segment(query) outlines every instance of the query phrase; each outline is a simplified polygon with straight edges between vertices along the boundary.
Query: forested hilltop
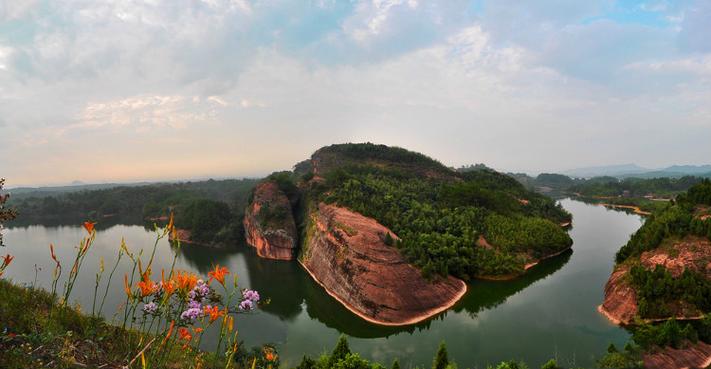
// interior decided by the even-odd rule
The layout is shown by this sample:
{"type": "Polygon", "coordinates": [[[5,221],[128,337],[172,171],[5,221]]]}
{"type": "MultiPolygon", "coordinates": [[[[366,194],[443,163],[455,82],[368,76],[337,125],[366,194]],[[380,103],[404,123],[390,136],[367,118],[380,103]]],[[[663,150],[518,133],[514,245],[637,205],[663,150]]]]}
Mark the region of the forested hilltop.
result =
{"type": "Polygon", "coordinates": [[[406,259],[419,268],[427,277],[452,275],[466,280],[480,276],[518,275],[524,272],[526,265],[569,248],[573,242],[561,225],[571,221],[571,216],[550,198],[526,189],[513,178],[490,169],[482,168],[464,173],[453,170],[424,155],[400,148],[367,143],[334,145],[318,149],[309,160],[297,164],[287,181],[283,176],[281,181],[302,189],[303,200],[295,218],[304,220],[301,228],[308,232],[309,214],[321,203],[344,207],[377,221],[395,233],[383,235],[386,243],[399,248],[406,259]]]}
{"type": "Polygon", "coordinates": [[[182,229],[189,230],[193,241],[207,244],[228,242],[241,238],[241,220],[251,192],[258,180],[254,179],[241,179],[239,180],[210,180],[206,181],[132,186],[123,186],[94,190],[51,192],[41,190],[35,191],[22,190],[16,195],[10,191],[12,195],[8,205],[16,209],[21,215],[17,220],[10,222],[8,226],[24,226],[33,224],[56,225],[78,224],[86,220],[96,221],[99,228],[106,227],[116,224],[145,224],[150,225],[155,221],[165,221],[171,211],[175,213],[177,226],[182,229]]]}
{"type": "Polygon", "coordinates": [[[711,344],[711,271],[711,181],[706,180],[689,189],[687,193],[680,194],[664,209],[650,216],[643,225],[618,252],[616,256],[617,264],[605,289],[605,300],[600,310],[617,323],[634,325],[634,340],[645,347],[658,346],[671,346],[678,347],[700,340],[711,344]],[[644,325],[651,323],[667,322],[660,325],[644,325]]]}

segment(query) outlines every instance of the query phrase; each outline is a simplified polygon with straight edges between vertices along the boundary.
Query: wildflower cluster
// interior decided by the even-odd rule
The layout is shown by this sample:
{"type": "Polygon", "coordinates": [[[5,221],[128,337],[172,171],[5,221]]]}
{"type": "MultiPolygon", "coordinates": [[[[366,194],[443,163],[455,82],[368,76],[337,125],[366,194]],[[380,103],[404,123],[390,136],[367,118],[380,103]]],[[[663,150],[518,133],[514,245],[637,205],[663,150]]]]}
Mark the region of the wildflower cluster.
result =
{"type": "MultiPolygon", "coordinates": [[[[105,268],[103,257],[96,278],[91,315],[101,314],[114,272],[124,254],[130,259],[132,270],[124,275],[123,281],[126,300],[123,306],[123,328],[136,329],[140,334],[136,342],[127,342],[128,346],[137,353],[128,363],[129,368],[139,358],[143,367],[163,367],[167,352],[172,350],[170,345],[178,343],[186,354],[193,351],[198,359],[203,354],[192,349],[199,347],[203,334],[208,327],[214,324],[219,327],[218,343],[215,349],[215,358],[222,360],[230,367],[238,351],[237,331],[234,327],[234,319],[236,314],[249,312],[257,308],[260,302],[259,292],[249,289],[239,290],[236,275],[232,284],[228,286],[227,276],[231,274],[227,268],[216,264],[204,280],[194,273],[176,270],[175,265],[178,253],[176,252],[170,270],[161,270],[159,279],[152,278],[153,260],[160,240],[170,235],[169,239],[175,247],[180,248],[172,215],[166,228],[155,227],[157,238],[146,263],[142,249],[132,254],[122,239],[117,258],[109,275],[103,298],[96,299],[105,268]]],[[[61,305],[66,306],[84,260],[96,237],[95,223],[87,222],[83,224],[88,235],[79,243],[62,295],[57,294],[57,283],[62,272],[62,265],[55,254],[54,245],[50,244],[50,255],[55,264],[52,287],[52,296],[59,296],[61,305]]],[[[0,275],[13,259],[11,255],[0,258],[0,275]]]]}

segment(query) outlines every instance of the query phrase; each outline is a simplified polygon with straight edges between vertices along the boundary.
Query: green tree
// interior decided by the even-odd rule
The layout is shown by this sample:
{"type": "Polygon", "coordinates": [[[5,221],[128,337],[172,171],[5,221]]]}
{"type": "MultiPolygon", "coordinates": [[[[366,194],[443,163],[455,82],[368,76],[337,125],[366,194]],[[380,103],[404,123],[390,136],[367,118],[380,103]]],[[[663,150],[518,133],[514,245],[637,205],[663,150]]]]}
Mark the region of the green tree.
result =
{"type": "Polygon", "coordinates": [[[400,369],[399,361],[396,359],[395,359],[392,364],[391,369],[400,369]]]}
{"type": "Polygon", "coordinates": [[[448,355],[445,343],[443,341],[439,346],[438,350],[434,359],[432,369],[446,369],[449,363],[448,355]]]}
{"type": "Polygon", "coordinates": [[[345,359],[351,353],[346,336],[345,335],[341,335],[334,349],[331,354],[329,361],[329,368],[334,367],[337,362],[345,359]]]}
{"type": "Polygon", "coordinates": [[[300,363],[295,369],[314,369],[316,364],[316,362],[308,356],[304,355],[300,363]]]}
{"type": "Polygon", "coordinates": [[[541,369],[563,369],[559,366],[558,366],[557,362],[555,359],[551,359],[542,366],[541,369]]]}
{"type": "Polygon", "coordinates": [[[14,209],[6,209],[5,204],[9,198],[9,194],[2,195],[2,191],[4,184],[5,180],[3,177],[0,181],[0,247],[3,243],[2,232],[4,222],[14,219],[16,217],[16,213],[14,209]]]}

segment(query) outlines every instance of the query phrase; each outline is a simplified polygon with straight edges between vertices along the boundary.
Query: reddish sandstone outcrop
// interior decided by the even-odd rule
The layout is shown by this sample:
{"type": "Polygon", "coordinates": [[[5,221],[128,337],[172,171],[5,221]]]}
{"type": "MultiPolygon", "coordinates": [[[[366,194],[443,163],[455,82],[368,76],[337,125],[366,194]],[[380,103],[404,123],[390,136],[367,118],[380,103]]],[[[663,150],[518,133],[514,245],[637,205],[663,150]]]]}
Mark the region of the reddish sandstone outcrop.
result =
{"type": "Polygon", "coordinates": [[[636,292],[629,284],[626,279],[629,268],[625,266],[618,266],[614,270],[605,287],[605,298],[603,304],[597,309],[609,319],[616,324],[627,324],[631,323],[637,313],[638,306],[636,292]]]}
{"type": "MultiPolygon", "coordinates": [[[[651,271],[659,265],[667,269],[674,277],[678,277],[687,269],[700,273],[711,280],[711,243],[708,239],[689,236],[683,239],[644,253],[640,256],[640,264],[651,271]]],[[[606,285],[605,290],[605,300],[598,310],[616,324],[630,324],[637,314],[637,298],[635,290],[629,283],[627,276],[630,268],[626,265],[621,265],[616,267],[606,285]]],[[[676,319],[696,319],[700,318],[700,312],[690,309],[682,304],[677,304],[674,308],[676,319]]]]}
{"type": "Polygon", "coordinates": [[[291,206],[288,198],[279,188],[277,184],[271,181],[266,181],[261,183],[255,188],[252,202],[246,209],[243,223],[245,231],[246,242],[256,248],[259,256],[265,258],[283,260],[293,260],[297,239],[297,234],[295,222],[291,210],[291,206]]]}
{"type": "Polygon", "coordinates": [[[704,368],[711,366],[711,345],[701,342],[699,342],[686,348],[680,349],[666,348],[658,352],[646,354],[643,357],[644,367],[648,369],[655,369],[704,368]]]}
{"type": "Polygon", "coordinates": [[[321,203],[311,215],[311,223],[307,232],[304,249],[300,261],[313,278],[324,287],[326,291],[354,313],[371,322],[384,325],[401,325],[412,324],[437,314],[449,308],[465,294],[467,288],[464,282],[451,276],[430,282],[424,279],[418,269],[407,263],[396,248],[385,243],[387,233],[397,240],[396,235],[378,222],[347,209],[321,203]]]}

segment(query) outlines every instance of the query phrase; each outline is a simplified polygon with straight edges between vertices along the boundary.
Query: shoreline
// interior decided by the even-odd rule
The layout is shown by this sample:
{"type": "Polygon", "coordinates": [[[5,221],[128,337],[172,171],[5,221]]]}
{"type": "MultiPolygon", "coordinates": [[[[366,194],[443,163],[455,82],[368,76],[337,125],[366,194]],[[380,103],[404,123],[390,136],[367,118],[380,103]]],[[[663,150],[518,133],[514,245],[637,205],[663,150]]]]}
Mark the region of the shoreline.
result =
{"type": "Polygon", "coordinates": [[[521,277],[525,275],[527,271],[544,261],[558,256],[568,251],[572,250],[572,245],[562,250],[539,259],[537,261],[525,264],[524,267],[523,273],[519,274],[493,275],[481,275],[474,277],[481,280],[494,281],[509,281],[521,277]]]}
{"type": "MultiPolygon", "coordinates": [[[[649,319],[641,319],[641,322],[646,323],[658,323],[668,321],[674,319],[681,322],[686,321],[693,321],[702,320],[706,317],[703,315],[698,316],[688,317],[661,318],[649,319]]],[[[597,311],[606,318],[612,323],[619,326],[625,326],[636,325],[632,323],[624,323],[619,319],[614,317],[610,312],[606,310],[602,304],[597,307],[597,311]]]]}
{"type": "Polygon", "coordinates": [[[606,207],[606,208],[610,208],[627,209],[632,210],[635,214],[643,216],[648,216],[652,214],[652,213],[647,211],[641,210],[640,206],[628,205],[613,204],[605,203],[600,203],[600,205],[606,207]]]}
{"type": "Polygon", "coordinates": [[[347,309],[359,317],[373,324],[384,326],[393,326],[393,327],[410,325],[418,323],[428,319],[451,308],[465,295],[468,290],[468,286],[464,281],[457,279],[463,287],[458,294],[443,305],[425,312],[412,318],[397,323],[380,321],[365,315],[357,310],[348,303],[330,291],[304,264],[300,259],[297,259],[299,263],[302,267],[311,277],[315,281],[332,297],[347,309]]]}
{"type": "Polygon", "coordinates": [[[612,323],[615,325],[620,326],[624,325],[620,320],[614,317],[606,310],[602,304],[601,304],[597,306],[597,311],[606,318],[612,323]]]}

